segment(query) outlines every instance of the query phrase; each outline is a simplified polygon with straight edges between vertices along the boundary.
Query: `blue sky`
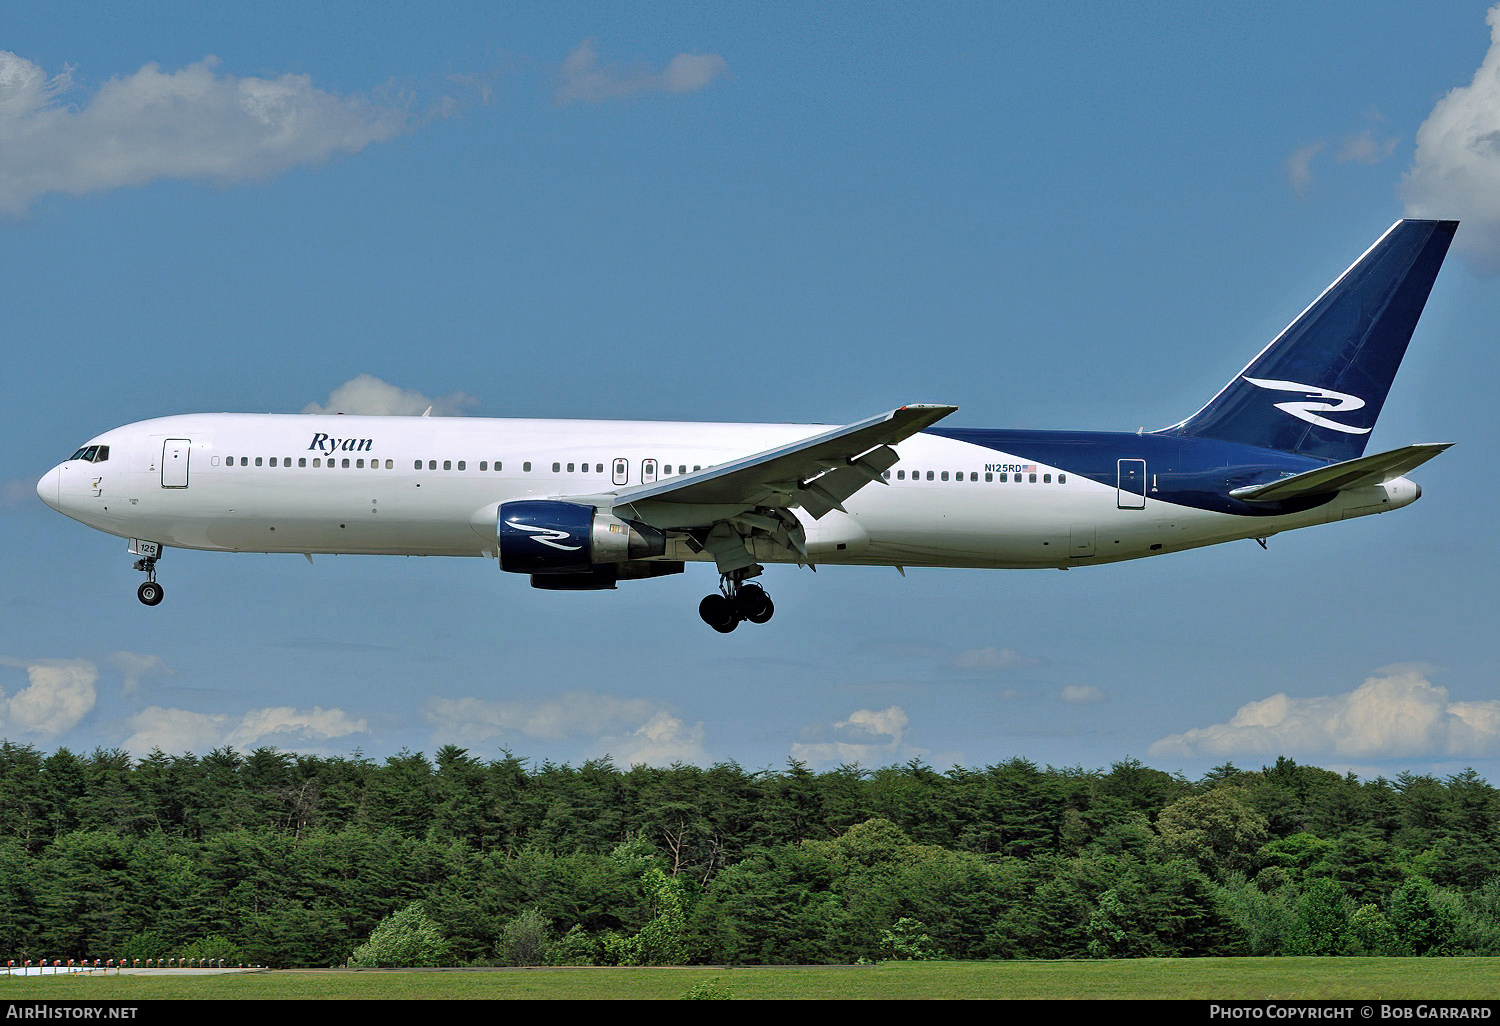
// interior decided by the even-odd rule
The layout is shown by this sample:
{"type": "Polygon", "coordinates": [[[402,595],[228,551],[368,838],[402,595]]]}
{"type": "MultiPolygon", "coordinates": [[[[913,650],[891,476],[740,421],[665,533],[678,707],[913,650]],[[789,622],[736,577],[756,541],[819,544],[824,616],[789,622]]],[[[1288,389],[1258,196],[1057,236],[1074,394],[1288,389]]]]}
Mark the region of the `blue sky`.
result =
{"type": "Polygon", "coordinates": [[[685,5],[491,4],[156,5],[145,15],[57,1],[8,11],[0,30],[0,399],[0,517],[9,594],[0,600],[0,735],[39,746],[203,753],[224,745],[383,756],[455,742],[483,757],[709,763],[982,766],[1014,757],[1093,768],[1131,757],[1193,778],[1226,761],[1254,768],[1281,755],[1362,775],[1477,770],[1500,781],[1500,702],[1492,640],[1497,543],[1491,522],[1500,276],[1500,17],[1482,3],[685,5]],[[35,499],[34,480],[97,431],[154,416],[194,411],[412,410],[467,415],[847,422],[908,402],[957,403],[952,426],[1155,429],[1194,411],[1399,216],[1464,220],[1371,445],[1458,442],[1417,474],[1424,500],[1392,515],[1152,560],[1059,573],[773,567],[765,577],[779,610],[771,625],[720,637],[695,617],[712,568],[596,594],[544,594],[481,559],[261,556],[170,551],[159,566],[167,601],[143,608],[124,543],[59,516],[35,499]]]}

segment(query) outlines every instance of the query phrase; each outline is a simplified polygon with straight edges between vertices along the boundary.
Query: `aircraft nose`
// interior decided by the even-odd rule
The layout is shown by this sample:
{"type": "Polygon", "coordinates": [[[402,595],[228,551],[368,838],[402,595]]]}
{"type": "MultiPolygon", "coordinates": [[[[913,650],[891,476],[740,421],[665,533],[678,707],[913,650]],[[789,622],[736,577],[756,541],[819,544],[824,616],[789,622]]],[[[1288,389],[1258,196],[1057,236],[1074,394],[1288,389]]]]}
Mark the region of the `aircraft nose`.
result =
{"type": "Polygon", "coordinates": [[[55,510],[60,509],[60,467],[54,467],[39,480],[37,486],[37,494],[42,501],[55,510]]]}

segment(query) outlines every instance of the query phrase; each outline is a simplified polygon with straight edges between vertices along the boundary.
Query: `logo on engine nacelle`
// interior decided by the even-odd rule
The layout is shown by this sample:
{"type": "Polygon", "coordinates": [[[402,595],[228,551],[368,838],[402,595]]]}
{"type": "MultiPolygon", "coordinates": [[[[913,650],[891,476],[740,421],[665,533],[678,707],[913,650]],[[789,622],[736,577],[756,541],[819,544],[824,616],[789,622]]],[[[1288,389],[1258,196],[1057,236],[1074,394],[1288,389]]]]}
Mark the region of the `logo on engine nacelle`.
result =
{"type": "Polygon", "coordinates": [[[551,528],[534,525],[529,525],[512,519],[505,522],[511,528],[527,532],[539,543],[563,551],[577,551],[583,546],[579,545],[564,545],[559,542],[572,537],[569,532],[551,528]]]}

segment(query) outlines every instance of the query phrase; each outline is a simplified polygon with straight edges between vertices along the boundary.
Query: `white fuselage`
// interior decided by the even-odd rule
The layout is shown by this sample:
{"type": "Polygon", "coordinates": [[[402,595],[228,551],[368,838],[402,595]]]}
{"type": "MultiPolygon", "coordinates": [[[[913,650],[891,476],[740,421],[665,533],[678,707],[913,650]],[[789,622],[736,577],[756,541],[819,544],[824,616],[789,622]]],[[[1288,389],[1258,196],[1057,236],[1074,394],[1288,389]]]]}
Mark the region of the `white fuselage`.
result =
{"type": "MultiPolygon", "coordinates": [[[[168,546],[219,551],[496,556],[496,512],[501,503],[517,499],[608,495],[623,488],[679,476],[818,434],[825,426],[807,425],[290,415],[196,414],[145,421],[106,432],[89,443],[110,448],[107,460],[67,460],[44,476],[37,491],[49,505],[100,531],[168,546]]],[[[999,568],[1064,567],[1136,558],[1394,509],[1413,501],[1419,490],[1404,478],[1342,494],[1315,508],[1279,516],[1243,517],[1160,501],[1147,486],[1143,501],[1106,483],[964,441],[920,432],[894,446],[901,460],[886,474],[887,488],[872,483],[820,519],[795,511],[806,531],[808,557],[816,563],[999,568]]],[[[795,555],[778,546],[757,543],[753,555],[764,562],[793,562],[795,555]]],[[[660,560],[710,559],[674,537],[660,560]]]]}

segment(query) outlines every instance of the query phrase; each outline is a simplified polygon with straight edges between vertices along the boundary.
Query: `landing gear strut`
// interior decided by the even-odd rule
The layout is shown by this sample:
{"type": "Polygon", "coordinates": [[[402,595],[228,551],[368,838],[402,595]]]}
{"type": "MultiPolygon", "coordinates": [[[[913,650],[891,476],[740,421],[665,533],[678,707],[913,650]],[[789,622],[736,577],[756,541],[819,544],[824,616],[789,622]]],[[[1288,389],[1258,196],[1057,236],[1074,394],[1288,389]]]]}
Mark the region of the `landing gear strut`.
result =
{"type": "MultiPolygon", "coordinates": [[[[774,605],[770,597],[760,585],[745,582],[745,578],[752,575],[751,568],[727,572],[721,575],[720,593],[706,596],[700,604],[699,613],[704,622],[720,633],[730,633],[744,620],[761,625],[770,620],[774,612],[774,605]]],[[[756,566],[752,570],[757,574],[760,568],[756,566]]]]}
{"type": "Polygon", "coordinates": [[[154,606],[160,603],[164,596],[164,591],[161,585],[156,581],[155,568],[158,557],[144,557],[133,563],[133,569],[147,573],[147,581],[138,588],[138,599],[147,606],[154,606]]]}

